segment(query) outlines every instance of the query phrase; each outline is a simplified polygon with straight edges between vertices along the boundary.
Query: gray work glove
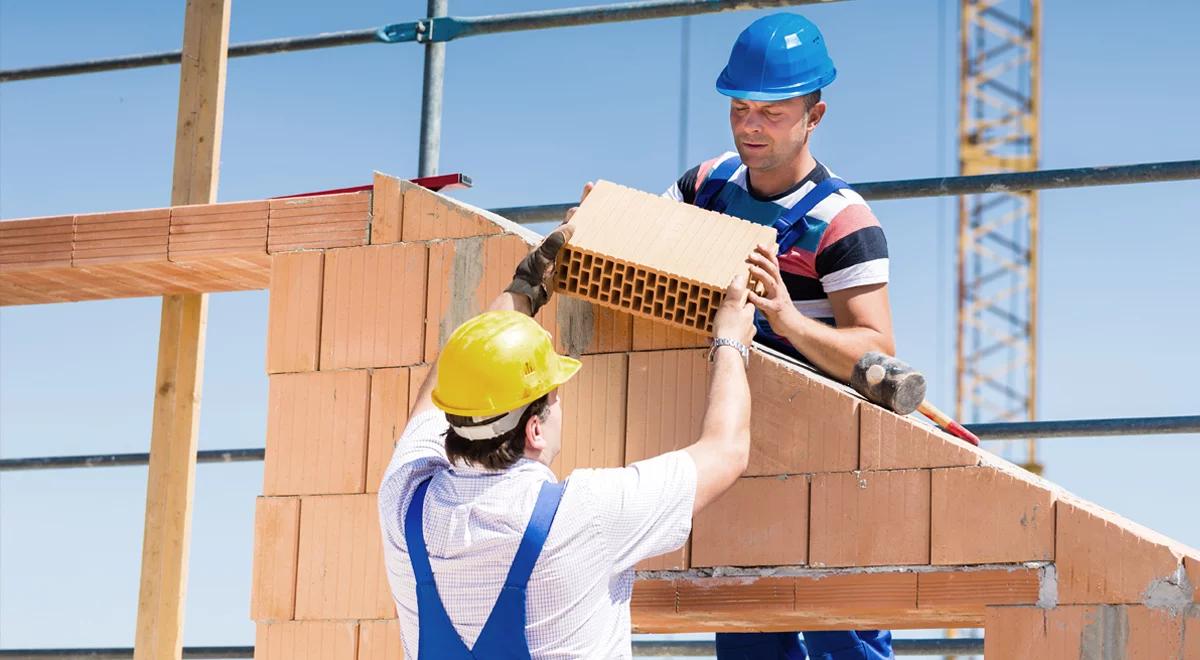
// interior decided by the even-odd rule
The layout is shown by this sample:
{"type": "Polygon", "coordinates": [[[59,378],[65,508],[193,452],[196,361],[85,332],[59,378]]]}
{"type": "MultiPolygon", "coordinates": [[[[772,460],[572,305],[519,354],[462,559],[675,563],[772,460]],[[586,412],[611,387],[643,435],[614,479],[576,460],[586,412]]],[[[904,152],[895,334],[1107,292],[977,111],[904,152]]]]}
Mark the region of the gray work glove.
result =
{"type": "Polygon", "coordinates": [[[558,254],[574,232],[574,225],[562,224],[552,232],[518,264],[512,281],[504,291],[526,296],[531,302],[531,315],[536,315],[540,308],[549,301],[551,293],[548,285],[554,274],[554,268],[558,254]]]}

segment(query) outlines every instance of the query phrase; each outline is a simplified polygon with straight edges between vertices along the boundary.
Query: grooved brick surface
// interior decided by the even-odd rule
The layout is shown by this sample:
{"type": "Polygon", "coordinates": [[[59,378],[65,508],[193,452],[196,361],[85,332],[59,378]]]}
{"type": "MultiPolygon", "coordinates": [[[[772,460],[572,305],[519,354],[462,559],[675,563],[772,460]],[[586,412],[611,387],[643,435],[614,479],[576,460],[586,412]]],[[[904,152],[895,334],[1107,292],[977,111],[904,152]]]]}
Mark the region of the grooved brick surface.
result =
{"type": "Polygon", "coordinates": [[[1178,570],[1181,558],[1165,539],[1095,505],[1073,498],[1059,500],[1056,505],[1056,542],[1055,559],[1058,575],[1058,603],[1064,604],[1117,603],[1141,603],[1148,589],[1156,582],[1170,577],[1178,570]]]}
{"type": "Polygon", "coordinates": [[[317,370],[319,357],[324,254],[318,250],[279,254],[271,257],[271,286],[268,306],[267,373],[311,371],[317,370]]]}
{"type": "Polygon", "coordinates": [[[929,563],[930,485],[929,470],[841,473],[821,473],[812,476],[811,496],[809,562],[812,566],[829,567],[925,564],[929,563]]]}
{"type": "Polygon", "coordinates": [[[1055,543],[1054,494],[1031,478],[1022,480],[1015,474],[990,467],[963,467],[932,470],[931,562],[942,565],[1000,563],[1053,560],[1055,543]]]}
{"type": "Polygon", "coordinates": [[[556,351],[563,355],[578,356],[586,354],[628,352],[632,347],[633,330],[635,319],[631,315],[563,295],[555,294],[539,314],[539,320],[554,336],[556,351]]]}
{"type": "Polygon", "coordinates": [[[358,660],[400,660],[404,657],[398,620],[365,620],[359,622],[358,660]]]}
{"type": "Polygon", "coordinates": [[[917,574],[918,603],[922,607],[939,607],[978,606],[981,602],[989,605],[1036,604],[1039,596],[1040,578],[1038,569],[1026,568],[934,572],[917,574]]]}
{"type": "Polygon", "coordinates": [[[257,621],[292,619],[295,601],[296,565],[298,543],[300,500],[295,497],[259,497],[256,502],[255,513],[254,548],[250,616],[257,621]]]}
{"type": "Polygon", "coordinates": [[[807,562],[809,486],[807,478],[802,475],[787,478],[773,477],[741,478],[726,492],[697,515],[693,524],[692,565],[701,567],[714,566],[760,566],[801,565],[807,562]]]}
{"type": "Polygon", "coordinates": [[[830,575],[817,578],[796,578],[796,603],[799,608],[850,611],[867,606],[873,609],[888,610],[916,609],[918,601],[918,573],[887,573],[830,575]]]}
{"type": "Polygon", "coordinates": [[[351,621],[310,621],[302,622],[261,623],[257,625],[254,660],[356,660],[358,629],[358,623],[351,621]]]}
{"type": "Polygon", "coordinates": [[[748,374],[752,404],[751,432],[752,436],[750,460],[747,475],[765,475],[844,471],[855,470],[858,465],[859,428],[857,411],[859,400],[848,395],[833,383],[810,372],[800,370],[779,359],[752,351],[748,374]]]}
{"type": "Polygon", "coordinates": [[[396,613],[387,582],[384,565],[375,495],[333,495],[302,497],[295,619],[299,620],[318,619],[377,619],[394,618],[396,613]]]}
{"type": "Polygon", "coordinates": [[[403,193],[403,220],[401,234],[402,240],[406,242],[461,238],[501,233],[501,229],[492,222],[445,197],[414,185],[403,193]]]}
{"type": "Polygon", "coordinates": [[[402,433],[408,420],[411,400],[409,368],[374,369],[371,376],[369,429],[365,488],[368,493],[377,492],[383,476],[392,456],[396,442],[402,433]]]}
{"type": "Polygon", "coordinates": [[[265,200],[173,207],[170,211],[170,224],[168,254],[170,261],[194,260],[209,256],[231,254],[267,254],[269,202],[265,200]]]}
{"type": "Polygon", "coordinates": [[[551,466],[561,481],[577,468],[619,467],[624,465],[628,358],[625,353],[582,356],[583,365],[578,374],[558,390],[563,413],[562,448],[551,466]]]}
{"type": "Polygon", "coordinates": [[[75,216],[75,231],[72,252],[72,265],[80,266],[133,261],[167,261],[170,209],[162,208],[124,212],[81,215],[75,216]]]}
{"type": "Polygon", "coordinates": [[[711,578],[703,580],[676,580],[678,612],[682,614],[702,614],[744,618],[753,617],[756,612],[776,613],[780,610],[794,610],[797,605],[794,582],[792,578],[711,578]]]}
{"type": "Polygon", "coordinates": [[[966,445],[926,424],[921,423],[911,418],[895,415],[874,404],[863,402],[859,406],[860,432],[860,458],[859,468],[867,470],[929,468],[977,465],[979,461],[977,453],[966,445]]]}
{"type": "Polygon", "coordinates": [[[0,223],[0,269],[9,270],[28,268],[70,267],[74,226],[74,216],[57,216],[4,221],[0,223]]]}
{"type": "Polygon", "coordinates": [[[371,212],[371,191],[356,192],[269,200],[269,213],[267,248],[270,253],[303,249],[321,249],[367,245],[371,212]]]}
{"type": "Polygon", "coordinates": [[[705,350],[682,350],[631,354],[629,358],[629,373],[625,462],[628,464],[688,446],[698,440],[702,425],[707,387],[707,364],[705,350]]]}
{"type": "Polygon", "coordinates": [[[698,332],[659,321],[634,316],[632,326],[632,350],[638,351],[708,347],[710,343],[710,334],[698,332]]]}
{"type": "Polygon", "coordinates": [[[398,244],[326,251],[323,289],[320,366],[322,370],[369,367],[405,366],[421,362],[426,290],[426,246],[417,244],[398,244]]]}
{"type": "Polygon", "coordinates": [[[985,656],[989,658],[1074,658],[1104,660],[1163,660],[1193,657],[1186,648],[1187,643],[1184,631],[1184,616],[1134,605],[1097,605],[1093,606],[1061,606],[1048,610],[1032,607],[988,607],[986,613],[985,656]]]}
{"type": "Polygon", "coordinates": [[[274,375],[270,377],[268,419],[263,489],[265,495],[283,495],[363,492],[366,459],[369,392],[369,372],[358,370],[274,375]]]}
{"type": "Polygon", "coordinates": [[[569,294],[644,317],[663,320],[695,331],[708,332],[726,286],[736,274],[749,272],[744,260],[759,245],[775,245],[774,229],[599,180],[571,221],[576,231],[560,255],[555,286],[569,294]]]}
{"type": "Polygon", "coordinates": [[[370,233],[370,244],[396,243],[400,241],[403,216],[403,196],[408,190],[418,187],[408,182],[376,171],[373,177],[372,202],[372,215],[370,233]]]}

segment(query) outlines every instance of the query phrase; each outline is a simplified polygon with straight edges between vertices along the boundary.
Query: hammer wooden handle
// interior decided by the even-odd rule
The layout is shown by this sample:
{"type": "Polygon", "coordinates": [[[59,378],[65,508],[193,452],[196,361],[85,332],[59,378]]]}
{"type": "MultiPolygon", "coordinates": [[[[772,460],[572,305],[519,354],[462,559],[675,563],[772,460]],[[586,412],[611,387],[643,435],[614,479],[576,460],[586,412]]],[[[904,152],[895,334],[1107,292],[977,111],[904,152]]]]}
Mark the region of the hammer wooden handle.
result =
{"type": "Polygon", "coordinates": [[[927,400],[925,400],[918,406],[918,411],[933,421],[941,428],[947,432],[975,446],[979,446],[979,438],[953,419],[944,413],[927,400]]]}

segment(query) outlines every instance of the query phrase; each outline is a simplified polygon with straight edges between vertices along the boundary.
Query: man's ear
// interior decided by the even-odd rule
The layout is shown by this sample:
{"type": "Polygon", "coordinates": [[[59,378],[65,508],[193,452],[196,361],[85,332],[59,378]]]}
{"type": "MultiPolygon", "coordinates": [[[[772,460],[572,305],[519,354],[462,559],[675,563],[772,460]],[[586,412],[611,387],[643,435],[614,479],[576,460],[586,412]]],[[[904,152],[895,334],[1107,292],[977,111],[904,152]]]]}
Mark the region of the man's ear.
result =
{"type": "Polygon", "coordinates": [[[542,451],[545,447],[545,440],[542,434],[542,423],[539,415],[531,415],[527,421],[524,428],[525,434],[525,447],[527,451],[542,451]]]}
{"type": "Polygon", "coordinates": [[[815,129],[822,119],[826,111],[827,107],[825,101],[820,101],[809,109],[807,118],[809,131],[815,129]]]}

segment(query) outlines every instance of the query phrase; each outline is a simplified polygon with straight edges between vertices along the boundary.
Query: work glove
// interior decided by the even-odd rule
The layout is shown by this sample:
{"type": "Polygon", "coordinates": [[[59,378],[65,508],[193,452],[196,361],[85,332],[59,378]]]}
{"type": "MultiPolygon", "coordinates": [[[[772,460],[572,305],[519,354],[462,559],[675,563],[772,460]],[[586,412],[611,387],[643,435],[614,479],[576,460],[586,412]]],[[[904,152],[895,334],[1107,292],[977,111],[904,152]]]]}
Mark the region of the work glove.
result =
{"type": "Polygon", "coordinates": [[[523,295],[529,299],[531,304],[531,315],[536,315],[540,308],[549,301],[551,293],[549,284],[554,274],[554,267],[559,253],[574,232],[574,225],[562,224],[552,232],[518,264],[512,282],[506,287],[505,292],[523,295]]]}

